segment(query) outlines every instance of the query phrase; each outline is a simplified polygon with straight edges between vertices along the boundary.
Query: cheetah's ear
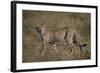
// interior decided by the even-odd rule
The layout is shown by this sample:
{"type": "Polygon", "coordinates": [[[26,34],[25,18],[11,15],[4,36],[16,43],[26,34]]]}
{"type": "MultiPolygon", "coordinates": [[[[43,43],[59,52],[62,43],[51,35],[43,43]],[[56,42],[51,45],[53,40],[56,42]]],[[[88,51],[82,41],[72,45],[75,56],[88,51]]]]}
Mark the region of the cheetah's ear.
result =
{"type": "Polygon", "coordinates": [[[39,30],[39,26],[40,28],[39,24],[36,24],[36,29],[39,30]]]}
{"type": "Polygon", "coordinates": [[[45,28],[46,28],[46,25],[45,24],[41,25],[45,28]]]}
{"type": "Polygon", "coordinates": [[[37,24],[36,23],[36,27],[39,27],[41,25],[37,24]]]}
{"type": "Polygon", "coordinates": [[[43,27],[46,27],[46,25],[43,25],[43,27]]]}

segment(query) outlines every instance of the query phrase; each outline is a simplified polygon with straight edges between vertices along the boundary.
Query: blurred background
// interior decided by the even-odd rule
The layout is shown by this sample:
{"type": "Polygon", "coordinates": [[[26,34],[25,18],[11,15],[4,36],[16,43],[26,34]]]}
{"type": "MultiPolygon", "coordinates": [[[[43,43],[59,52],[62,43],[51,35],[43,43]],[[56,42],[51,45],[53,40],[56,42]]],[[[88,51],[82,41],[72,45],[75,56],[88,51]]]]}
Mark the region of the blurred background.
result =
{"type": "Polygon", "coordinates": [[[46,11],[39,11],[27,10],[23,10],[23,50],[22,48],[23,52],[23,59],[22,59],[24,63],[29,62],[34,62],[49,61],[53,61],[70,60],[77,60],[90,59],[91,55],[91,46],[90,48],[91,42],[90,38],[91,36],[91,31],[90,27],[91,29],[91,24],[90,22],[91,18],[91,14],[87,13],[82,13],[66,12],[62,12],[46,11]],[[71,26],[75,28],[81,37],[83,43],[87,43],[87,46],[83,48],[83,53],[80,57],[80,51],[78,46],[76,45],[73,46],[76,47],[72,50],[74,51],[72,55],[70,57],[70,51],[71,51],[69,47],[70,46],[64,46],[62,45],[58,46],[57,51],[56,53],[56,50],[50,45],[48,45],[47,49],[47,53],[45,57],[41,57],[41,54],[40,56],[39,52],[41,48],[41,39],[38,32],[36,30],[36,26],[37,24],[42,25],[46,25],[48,29],[54,30],[69,26],[71,26]]]}

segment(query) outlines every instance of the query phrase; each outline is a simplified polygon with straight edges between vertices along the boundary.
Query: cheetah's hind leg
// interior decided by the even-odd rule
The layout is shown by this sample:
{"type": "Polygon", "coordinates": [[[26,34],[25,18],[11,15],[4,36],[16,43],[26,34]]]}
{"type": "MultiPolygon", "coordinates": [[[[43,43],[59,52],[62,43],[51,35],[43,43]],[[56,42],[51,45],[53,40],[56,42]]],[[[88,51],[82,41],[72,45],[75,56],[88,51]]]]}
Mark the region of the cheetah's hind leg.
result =
{"type": "Polygon", "coordinates": [[[71,51],[69,55],[70,56],[72,56],[74,51],[73,52],[74,46],[73,44],[69,44],[69,47],[71,51]]]}

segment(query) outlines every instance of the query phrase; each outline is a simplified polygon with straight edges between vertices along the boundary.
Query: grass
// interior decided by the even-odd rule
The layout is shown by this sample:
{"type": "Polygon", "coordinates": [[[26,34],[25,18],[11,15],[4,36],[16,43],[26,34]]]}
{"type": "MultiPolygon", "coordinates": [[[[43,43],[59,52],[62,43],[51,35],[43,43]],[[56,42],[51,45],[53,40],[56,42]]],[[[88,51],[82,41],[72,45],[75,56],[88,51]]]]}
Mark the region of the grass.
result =
{"type": "MultiPolygon", "coordinates": [[[[89,13],[80,13],[64,12],[58,12],[42,11],[35,11],[27,10],[23,10],[23,41],[22,56],[23,56],[22,59],[24,63],[30,62],[34,62],[49,61],[54,61],[71,60],[77,60],[90,59],[91,55],[91,49],[90,45],[91,41],[90,38],[91,40],[90,35],[91,37],[90,31],[91,33],[90,29],[91,25],[90,17],[91,18],[89,13]],[[74,45],[73,52],[71,56],[70,54],[71,51],[70,47],[62,44],[57,43],[60,45],[57,46],[57,50],[56,51],[52,45],[48,45],[46,48],[46,56],[42,56],[40,55],[41,45],[41,40],[39,35],[35,28],[37,24],[44,25],[46,25],[49,29],[54,30],[68,26],[73,26],[77,31],[80,35],[82,39],[82,43],[83,42],[87,43],[87,46],[83,48],[83,52],[82,56],[78,46],[76,45],[74,45]]],[[[45,53],[44,51],[43,53],[45,53]]]]}

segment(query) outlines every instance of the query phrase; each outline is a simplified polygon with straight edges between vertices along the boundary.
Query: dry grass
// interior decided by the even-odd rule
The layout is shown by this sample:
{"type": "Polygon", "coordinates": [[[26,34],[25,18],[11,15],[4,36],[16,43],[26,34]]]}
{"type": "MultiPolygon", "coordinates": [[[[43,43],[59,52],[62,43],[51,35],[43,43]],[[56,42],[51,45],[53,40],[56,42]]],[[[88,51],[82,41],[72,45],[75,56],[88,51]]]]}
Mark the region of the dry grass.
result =
{"type": "MultiPolygon", "coordinates": [[[[91,55],[90,38],[91,40],[90,35],[91,37],[90,30],[90,26],[91,28],[90,23],[91,25],[90,20],[90,14],[86,13],[74,13],[68,12],[70,13],[66,12],[57,12],[41,11],[35,11],[23,10],[23,53],[22,53],[23,55],[22,59],[24,63],[29,62],[34,62],[49,61],[53,61],[70,60],[75,60],[90,59],[91,55]],[[57,43],[60,45],[57,46],[57,50],[55,50],[53,46],[48,44],[48,46],[46,48],[46,55],[42,55],[42,56],[40,55],[41,45],[41,40],[39,34],[37,32],[35,26],[38,24],[45,25],[52,30],[54,30],[64,27],[69,26],[73,26],[78,32],[81,36],[82,40],[83,38],[82,42],[84,42],[88,44],[87,46],[83,48],[83,51],[82,56],[78,46],[75,44],[74,46],[72,55],[70,55],[71,51],[71,48],[67,45],[68,46],[61,44],[57,43]]],[[[45,53],[44,51],[43,53],[45,53]]]]}

